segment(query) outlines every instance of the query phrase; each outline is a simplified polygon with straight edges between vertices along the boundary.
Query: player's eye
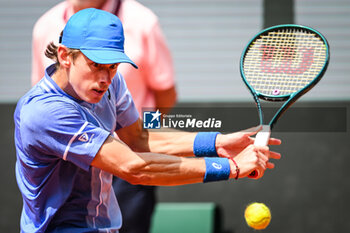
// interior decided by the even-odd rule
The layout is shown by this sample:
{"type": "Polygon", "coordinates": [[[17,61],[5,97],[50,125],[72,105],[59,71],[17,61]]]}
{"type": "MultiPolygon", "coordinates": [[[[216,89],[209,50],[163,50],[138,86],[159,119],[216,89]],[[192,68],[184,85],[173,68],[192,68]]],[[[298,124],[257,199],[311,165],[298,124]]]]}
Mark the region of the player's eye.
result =
{"type": "Polygon", "coordinates": [[[110,69],[117,69],[118,65],[119,64],[114,64],[110,66],[110,69]]]}
{"type": "Polygon", "coordinates": [[[97,63],[93,63],[93,66],[96,68],[100,67],[99,66],[99,64],[97,63]]]}

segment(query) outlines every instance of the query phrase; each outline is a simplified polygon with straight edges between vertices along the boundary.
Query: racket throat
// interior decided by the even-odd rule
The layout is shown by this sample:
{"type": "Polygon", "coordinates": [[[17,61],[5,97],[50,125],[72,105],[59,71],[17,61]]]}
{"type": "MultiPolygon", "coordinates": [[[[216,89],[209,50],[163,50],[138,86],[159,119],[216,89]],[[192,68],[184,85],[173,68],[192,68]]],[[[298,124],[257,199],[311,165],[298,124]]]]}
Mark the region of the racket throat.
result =
{"type": "Polygon", "coordinates": [[[270,138],[271,133],[271,129],[270,125],[263,125],[262,128],[262,130],[258,132],[255,138],[254,146],[255,145],[260,146],[264,146],[268,145],[268,142],[270,138]]]}

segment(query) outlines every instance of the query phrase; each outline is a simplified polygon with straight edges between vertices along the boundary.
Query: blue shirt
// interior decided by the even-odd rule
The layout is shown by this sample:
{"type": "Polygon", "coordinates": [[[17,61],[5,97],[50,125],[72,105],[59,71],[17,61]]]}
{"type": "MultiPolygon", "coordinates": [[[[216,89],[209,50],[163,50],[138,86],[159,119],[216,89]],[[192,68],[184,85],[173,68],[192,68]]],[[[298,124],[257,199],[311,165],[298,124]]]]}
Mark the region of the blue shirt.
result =
{"type": "Polygon", "coordinates": [[[139,116],[123,78],[118,72],[108,90],[99,103],[93,104],[78,100],[66,94],[50,77],[56,71],[53,65],[47,68],[44,78],[25,95],[19,100],[14,114],[15,128],[15,142],[17,159],[16,164],[16,179],[23,198],[23,207],[21,217],[21,232],[68,232],[72,233],[83,232],[117,232],[122,223],[120,210],[112,187],[112,175],[99,169],[89,166],[106,139],[116,130],[132,124],[137,120],[139,116]]]}

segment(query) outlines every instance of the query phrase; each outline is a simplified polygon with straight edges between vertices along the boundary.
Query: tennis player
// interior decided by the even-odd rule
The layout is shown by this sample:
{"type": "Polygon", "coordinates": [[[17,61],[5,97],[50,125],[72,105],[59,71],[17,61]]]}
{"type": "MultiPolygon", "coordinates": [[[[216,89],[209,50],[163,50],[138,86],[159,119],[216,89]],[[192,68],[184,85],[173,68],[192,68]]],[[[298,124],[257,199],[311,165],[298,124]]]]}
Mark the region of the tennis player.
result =
{"type": "MultiPolygon", "coordinates": [[[[280,154],[269,150],[268,146],[258,147],[253,145],[253,136],[260,128],[224,135],[217,132],[196,133],[176,132],[149,132],[142,128],[142,123],[123,78],[117,71],[119,63],[129,63],[137,69],[137,65],[124,53],[124,38],[122,25],[118,17],[105,11],[89,8],[80,11],[72,16],[65,27],[58,46],[49,44],[46,55],[57,62],[47,68],[44,78],[19,100],[14,116],[15,124],[15,143],[17,155],[16,176],[18,185],[23,197],[23,206],[21,218],[21,232],[118,232],[122,225],[122,216],[111,185],[113,174],[133,184],[156,185],[177,185],[224,180],[245,177],[256,168],[262,175],[266,168],[272,169],[274,165],[269,159],[280,159],[280,154]],[[119,139],[113,137],[114,132],[118,133],[119,139]]],[[[269,143],[275,145],[281,144],[279,139],[270,139],[269,143]]]]}
{"type": "MultiPolygon", "coordinates": [[[[175,105],[176,99],[175,77],[174,75],[172,58],[164,37],[158,18],[151,10],[135,0],[65,0],[60,2],[45,13],[40,17],[33,28],[32,59],[32,84],[36,84],[44,75],[46,67],[52,64],[52,60],[45,56],[45,51],[49,42],[54,41],[57,45],[59,35],[69,19],[72,15],[80,10],[87,8],[98,8],[114,14],[121,20],[124,28],[124,34],[126,42],[124,49],[128,55],[141,69],[135,69],[128,64],[120,64],[118,70],[122,75],[133,98],[134,104],[141,115],[143,113],[142,108],[154,109],[161,108],[164,110],[169,110],[175,105]],[[149,67],[156,67],[152,69],[149,67]]],[[[122,233],[149,233],[152,214],[157,200],[156,195],[157,188],[154,186],[133,185],[115,176],[113,178],[113,185],[119,204],[120,209],[123,213],[123,228],[119,231],[122,233]]]]}

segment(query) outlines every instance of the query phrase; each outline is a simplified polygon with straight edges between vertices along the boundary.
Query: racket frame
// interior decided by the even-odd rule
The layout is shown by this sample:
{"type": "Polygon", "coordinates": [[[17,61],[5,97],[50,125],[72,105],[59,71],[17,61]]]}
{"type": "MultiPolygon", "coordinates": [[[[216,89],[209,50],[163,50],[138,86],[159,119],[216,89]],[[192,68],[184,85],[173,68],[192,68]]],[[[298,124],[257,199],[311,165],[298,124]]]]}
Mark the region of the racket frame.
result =
{"type": "MultiPolygon", "coordinates": [[[[262,130],[257,133],[254,144],[259,146],[263,146],[267,145],[271,134],[271,130],[277,121],[286,110],[297,100],[304,94],[307,92],[318,83],[324,74],[328,66],[330,54],[328,41],[326,39],[321,33],[309,27],[301,25],[291,24],[283,24],[264,29],[253,37],[243,51],[240,61],[240,69],[241,77],[253,96],[258,112],[259,117],[260,125],[262,125],[262,130]],[[246,54],[250,47],[253,42],[262,35],[274,30],[281,28],[298,28],[310,31],[314,33],[320,37],[324,43],[326,47],[326,61],[320,71],[314,79],[307,85],[301,89],[296,92],[286,95],[269,95],[263,94],[255,90],[248,82],[244,73],[244,69],[243,65],[246,54]],[[275,114],[268,124],[264,124],[264,118],[262,109],[260,99],[267,101],[277,102],[286,101],[275,114]]],[[[258,179],[261,175],[258,170],[254,170],[248,177],[254,179],[258,179]]]]}
{"type": "Polygon", "coordinates": [[[320,80],[324,74],[326,70],[329,63],[329,59],[330,55],[328,42],[324,36],[319,32],[309,27],[301,25],[291,24],[283,24],[270,27],[263,30],[257,34],[250,40],[248,44],[243,51],[240,61],[240,69],[241,77],[253,96],[257,107],[260,121],[260,125],[264,125],[264,119],[260,99],[267,101],[277,102],[286,101],[276,113],[273,117],[268,124],[271,130],[276,122],[281,116],[293,103],[317,84],[320,80]],[[269,95],[263,94],[255,90],[248,82],[245,77],[244,71],[244,67],[243,67],[245,56],[251,45],[253,41],[254,41],[262,35],[274,30],[281,28],[298,28],[307,30],[312,32],[318,35],[323,41],[326,47],[326,61],[324,65],[318,75],[307,85],[305,87],[294,93],[286,95],[269,95]]]}

